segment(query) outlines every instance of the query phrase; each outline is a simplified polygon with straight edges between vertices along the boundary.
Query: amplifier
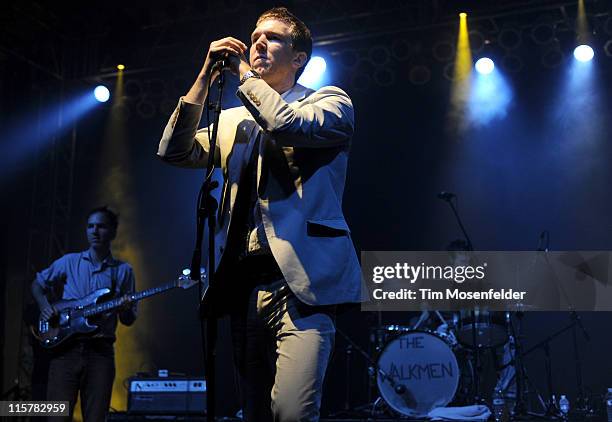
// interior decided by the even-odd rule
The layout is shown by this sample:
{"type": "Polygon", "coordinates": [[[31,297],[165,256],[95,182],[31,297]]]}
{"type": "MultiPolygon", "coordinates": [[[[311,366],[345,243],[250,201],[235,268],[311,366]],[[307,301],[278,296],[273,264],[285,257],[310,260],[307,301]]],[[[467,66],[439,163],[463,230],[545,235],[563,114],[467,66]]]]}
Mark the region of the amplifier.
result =
{"type": "Polygon", "coordinates": [[[128,413],[168,414],[192,414],[197,413],[204,414],[206,407],[206,381],[203,379],[190,379],[182,378],[178,379],[166,378],[132,378],[129,380],[128,413]]]}

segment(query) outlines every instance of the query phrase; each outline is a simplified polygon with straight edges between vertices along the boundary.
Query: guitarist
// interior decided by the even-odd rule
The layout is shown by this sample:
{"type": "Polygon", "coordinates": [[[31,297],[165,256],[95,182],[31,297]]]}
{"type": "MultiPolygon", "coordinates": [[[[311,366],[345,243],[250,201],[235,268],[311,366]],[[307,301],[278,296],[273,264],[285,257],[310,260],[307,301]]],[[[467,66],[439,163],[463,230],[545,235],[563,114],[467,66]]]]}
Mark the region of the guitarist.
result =
{"type": "MultiPolygon", "coordinates": [[[[93,321],[101,327],[91,335],[76,337],[68,340],[57,349],[53,349],[49,367],[47,400],[70,401],[70,415],[66,420],[71,420],[78,393],[80,392],[83,419],[88,422],[105,421],[109,407],[115,373],[114,350],[115,332],[118,318],[126,326],[133,324],[137,315],[136,303],[127,304],[116,313],[106,314],[100,321],[93,321]]],[[[40,309],[41,319],[48,320],[57,315],[57,311],[45,295],[57,290],[61,291],[61,299],[68,300],[79,299],[98,289],[109,288],[113,297],[135,292],[135,280],[132,268],[128,263],[117,260],[111,254],[111,244],[116,236],[118,225],[118,215],[105,205],[89,211],[86,231],[89,248],[83,252],[66,254],[51,264],[51,266],[38,273],[32,284],[32,293],[40,309]]]]}

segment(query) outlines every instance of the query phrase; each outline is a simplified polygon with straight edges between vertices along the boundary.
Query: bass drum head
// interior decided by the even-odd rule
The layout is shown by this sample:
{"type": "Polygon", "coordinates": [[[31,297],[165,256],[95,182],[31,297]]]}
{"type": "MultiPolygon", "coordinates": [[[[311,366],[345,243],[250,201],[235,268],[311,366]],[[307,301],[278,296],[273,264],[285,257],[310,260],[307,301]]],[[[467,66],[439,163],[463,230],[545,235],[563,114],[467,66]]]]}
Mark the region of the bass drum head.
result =
{"type": "Polygon", "coordinates": [[[382,397],[392,409],[401,414],[413,417],[424,417],[434,408],[443,407],[453,400],[459,381],[459,369],[456,357],[447,343],[434,334],[420,331],[412,331],[396,337],[387,344],[378,358],[378,368],[386,373],[387,377],[378,372],[377,384],[382,397]]]}

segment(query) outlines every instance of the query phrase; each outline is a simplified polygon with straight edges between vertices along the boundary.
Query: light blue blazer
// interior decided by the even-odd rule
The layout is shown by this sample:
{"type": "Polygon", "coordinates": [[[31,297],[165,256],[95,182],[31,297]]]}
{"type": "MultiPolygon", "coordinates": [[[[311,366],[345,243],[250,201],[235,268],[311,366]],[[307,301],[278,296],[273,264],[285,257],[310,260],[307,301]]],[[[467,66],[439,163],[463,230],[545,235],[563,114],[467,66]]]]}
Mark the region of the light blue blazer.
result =
{"type": "MultiPolygon", "coordinates": [[[[348,155],[354,128],[353,103],[343,90],[330,86],[314,91],[297,84],[281,96],[261,79],[250,78],[238,88],[237,95],[245,106],[225,110],[221,113],[218,134],[218,150],[216,156],[223,175],[219,198],[220,203],[216,242],[217,267],[224,251],[241,178],[256,138],[260,136],[257,173],[258,202],[269,246],[290,288],[301,301],[311,305],[325,305],[361,301],[361,275],[358,260],[342,210],[342,199],[346,176],[348,155]]],[[[157,154],[166,162],[183,167],[205,167],[208,159],[208,128],[197,130],[203,106],[185,102],[181,99],[164,131],[157,154]]],[[[226,283],[232,280],[219,280],[226,283]]]]}

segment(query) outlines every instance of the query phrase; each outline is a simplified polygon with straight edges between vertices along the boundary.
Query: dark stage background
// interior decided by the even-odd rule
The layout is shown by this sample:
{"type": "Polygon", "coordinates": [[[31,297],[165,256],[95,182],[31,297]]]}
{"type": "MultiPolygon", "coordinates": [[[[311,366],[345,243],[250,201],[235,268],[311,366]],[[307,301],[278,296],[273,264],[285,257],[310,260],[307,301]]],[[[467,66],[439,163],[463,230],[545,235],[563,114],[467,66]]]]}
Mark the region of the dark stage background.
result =
{"type": "MultiPolygon", "coordinates": [[[[586,1],[596,54],[590,89],[577,95],[566,88],[571,57],[567,34],[557,22],[555,40],[541,45],[531,39],[533,25],[549,18],[553,23],[562,9],[568,22],[575,18],[576,2],[529,1],[469,2],[393,2],[293,1],[286,4],[311,27],[315,36],[315,52],[328,60],[326,80],[347,90],[354,102],[357,122],[343,207],[358,250],[439,250],[461,235],[449,207],[435,196],[444,189],[459,196],[459,209],[477,250],[536,250],[540,231],[549,230],[551,250],[612,250],[612,198],[610,194],[612,145],[612,59],[602,48],[609,41],[610,1],[586,1]],[[479,30],[491,43],[485,47],[497,58],[509,52],[500,46],[499,30],[508,24],[519,29],[522,42],[512,52],[524,61],[519,72],[503,71],[511,94],[504,109],[486,121],[476,119],[460,132],[451,129],[448,120],[451,83],[444,70],[453,59],[439,60],[431,55],[435,43],[456,37],[458,11],[468,10],[470,29],[479,30]],[[541,62],[550,45],[555,45],[564,56],[552,66],[541,62]],[[423,66],[431,73],[423,85],[410,77],[415,66],[423,66]]],[[[51,6],[41,2],[13,2],[4,6],[0,56],[1,98],[2,152],[1,274],[3,315],[3,392],[13,388],[15,379],[26,388],[31,363],[21,317],[31,277],[63,252],[85,249],[84,223],[87,210],[105,201],[122,212],[120,255],[135,263],[138,288],[147,288],[174,278],[189,261],[193,244],[195,198],[203,172],[169,167],[155,158],[157,144],[170,112],[195,78],[210,40],[231,34],[247,41],[257,15],[271,5],[266,2],[192,2],[175,5],[107,3],[51,6]],[[116,85],[115,64],[125,63],[123,105],[112,110],[112,100],[85,113],[58,135],[28,136],[33,129],[56,124],[54,109],[100,83],[116,85]],[[73,162],[73,173],[64,171],[73,162]]],[[[173,292],[142,302],[136,327],[121,331],[117,354],[119,373],[112,405],[126,406],[120,377],[163,369],[197,376],[203,373],[195,290],[173,292]]],[[[612,382],[611,313],[580,313],[591,342],[578,333],[586,393],[597,401],[612,382]]],[[[551,342],[555,391],[577,398],[570,332],[551,342]]],[[[340,336],[329,371],[322,410],[325,414],[343,408],[346,387],[345,342],[340,336]]],[[[222,321],[219,349],[220,413],[231,415],[237,410],[226,321],[222,321]]],[[[524,320],[524,346],[528,348],[570,321],[569,313],[527,313],[524,320]]],[[[354,309],[338,316],[338,327],[367,350],[376,317],[354,309]]],[[[367,402],[367,364],[354,352],[352,359],[351,405],[367,402]]],[[[525,361],[532,382],[545,393],[543,355],[537,351],[525,361]]],[[[386,324],[405,324],[413,315],[385,312],[383,319],[386,324]]],[[[237,82],[231,78],[223,104],[238,105],[234,93],[237,82]]]]}

